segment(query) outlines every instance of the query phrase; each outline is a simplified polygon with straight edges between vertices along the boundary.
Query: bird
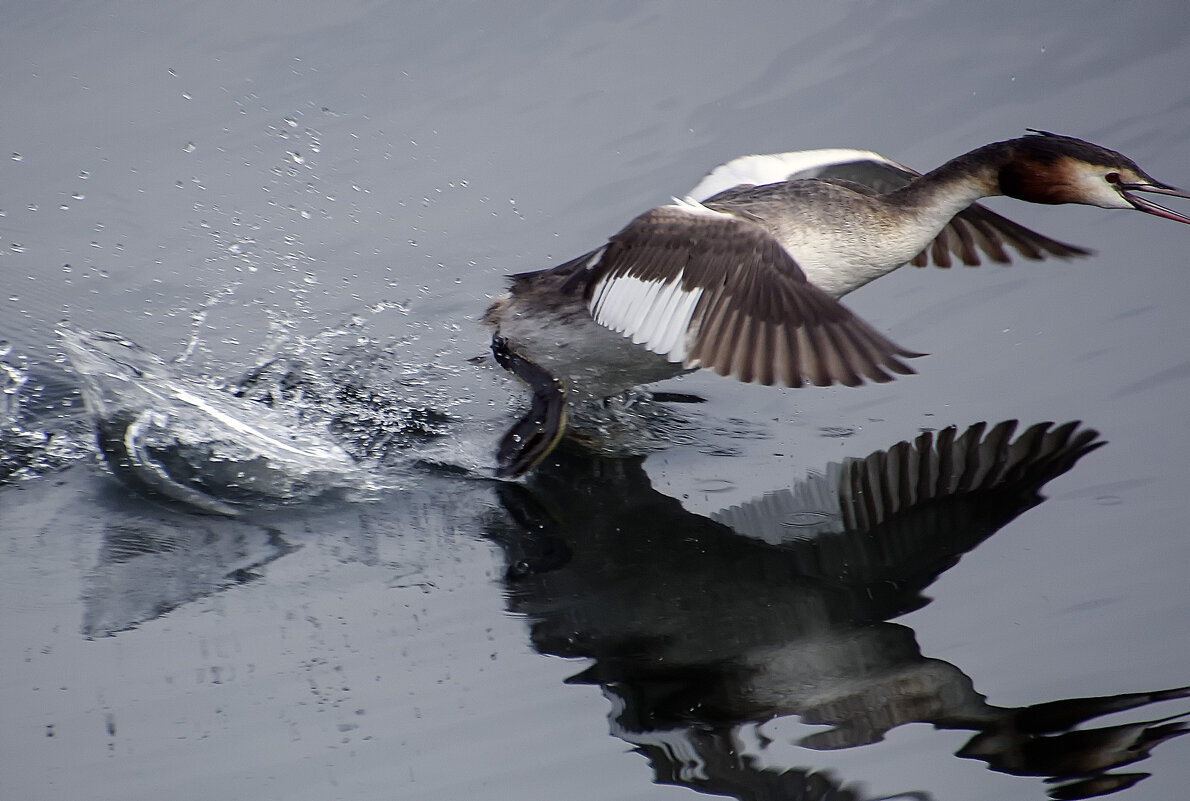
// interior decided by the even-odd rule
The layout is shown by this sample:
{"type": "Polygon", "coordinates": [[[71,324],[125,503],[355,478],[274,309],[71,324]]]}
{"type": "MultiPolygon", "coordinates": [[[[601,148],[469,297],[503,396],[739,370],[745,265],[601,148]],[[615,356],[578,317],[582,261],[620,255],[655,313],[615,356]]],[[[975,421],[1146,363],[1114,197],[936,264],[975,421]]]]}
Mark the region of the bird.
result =
{"type": "Polygon", "coordinates": [[[837,299],[905,264],[951,266],[953,256],[968,265],[1010,261],[1006,246],[1031,260],[1087,256],[1091,251],[1045,237],[974,203],[981,198],[1002,195],[1039,204],[1075,203],[1113,209],[1131,209],[1188,224],[1190,218],[1136,194],[1142,192],[1190,199],[1190,194],[1154,179],[1125,155],[1074,137],[1029,128],[1025,136],[983,145],[923,175],[871,151],[836,149],[743,157],[716,168],[688,195],[640,214],[598,248],[552,268],[512,275],[507,293],[494,300],[481,320],[493,330],[492,351],[498,363],[526,383],[533,392],[529,412],[505,433],[496,453],[496,477],[513,479],[537,467],[565,434],[571,409],[699,367],[746,382],[793,387],[882,383],[915,372],[904,360],[922,355],[893,343],[841,304],[837,299]]]}

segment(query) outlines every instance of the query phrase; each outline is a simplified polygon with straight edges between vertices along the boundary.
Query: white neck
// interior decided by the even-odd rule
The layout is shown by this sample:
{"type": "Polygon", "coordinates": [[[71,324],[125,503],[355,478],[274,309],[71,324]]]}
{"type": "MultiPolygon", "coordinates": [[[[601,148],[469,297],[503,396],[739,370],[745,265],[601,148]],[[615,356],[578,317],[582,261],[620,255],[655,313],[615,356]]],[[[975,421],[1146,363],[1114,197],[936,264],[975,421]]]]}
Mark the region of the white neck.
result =
{"type": "Polygon", "coordinates": [[[812,282],[835,297],[840,297],[905,264],[923,251],[955,216],[980,198],[999,193],[992,170],[983,165],[955,164],[956,159],[895,192],[880,196],[858,198],[844,188],[839,192],[848,194],[835,203],[828,198],[817,214],[794,225],[782,226],[774,232],[812,282]]]}

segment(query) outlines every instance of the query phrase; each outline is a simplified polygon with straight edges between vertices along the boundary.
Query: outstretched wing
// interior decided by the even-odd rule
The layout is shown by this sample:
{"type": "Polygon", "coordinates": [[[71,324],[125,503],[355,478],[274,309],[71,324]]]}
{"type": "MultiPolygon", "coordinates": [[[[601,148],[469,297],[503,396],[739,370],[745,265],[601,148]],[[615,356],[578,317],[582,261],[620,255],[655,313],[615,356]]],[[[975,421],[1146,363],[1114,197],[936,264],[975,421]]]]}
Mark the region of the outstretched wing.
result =
{"type": "Polygon", "coordinates": [[[638,216],[586,262],[591,273],[586,300],[595,321],[686,367],[703,367],[744,381],[800,387],[805,383],[859,385],[866,378],[880,383],[892,380],[892,373],[908,374],[915,372],[898,358],[916,356],[881,335],[826,293],[811,284],[790,256],[770,234],[757,224],[695,204],[680,203],[655,209],[638,216]]]}
{"type": "MultiPolygon", "coordinates": [[[[871,151],[836,148],[740,157],[715,168],[688,194],[691,199],[701,201],[741,184],[761,185],[799,179],[840,180],[866,187],[880,195],[904,187],[922,174],[871,151]]],[[[969,267],[982,264],[981,253],[993,262],[1006,264],[1012,261],[1005,247],[1010,247],[1029,260],[1041,260],[1048,257],[1069,258],[1091,255],[1092,251],[1054,240],[1016,223],[978,204],[974,204],[955,217],[924,250],[909,262],[916,266],[952,267],[954,256],[969,267]]]]}

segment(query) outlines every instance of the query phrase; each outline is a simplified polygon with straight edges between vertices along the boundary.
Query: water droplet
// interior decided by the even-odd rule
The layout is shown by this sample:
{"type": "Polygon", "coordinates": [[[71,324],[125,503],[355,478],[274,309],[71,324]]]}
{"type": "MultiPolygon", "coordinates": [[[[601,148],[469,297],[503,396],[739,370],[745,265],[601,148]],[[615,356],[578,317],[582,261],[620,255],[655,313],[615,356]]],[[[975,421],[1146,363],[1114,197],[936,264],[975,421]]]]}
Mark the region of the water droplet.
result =
{"type": "Polygon", "coordinates": [[[22,253],[26,252],[26,248],[18,243],[12,243],[9,248],[15,253],[22,253]]]}
{"type": "Polygon", "coordinates": [[[72,199],[80,201],[85,199],[86,195],[80,192],[76,192],[71,195],[72,199]]]}
{"type": "Polygon", "coordinates": [[[184,152],[188,153],[192,153],[197,149],[196,145],[192,142],[188,142],[183,148],[184,152]]]}
{"type": "Polygon", "coordinates": [[[11,154],[11,160],[19,162],[23,160],[24,157],[20,154],[15,152],[11,154]]]}
{"type": "Polygon", "coordinates": [[[89,171],[84,170],[79,172],[77,177],[81,180],[85,180],[89,179],[90,175],[89,171]]]}
{"type": "Polygon", "coordinates": [[[39,210],[39,205],[35,203],[31,203],[27,205],[27,211],[35,212],[39,210]]]}
{"type": "Polygon", "coordinates": [[[188,93],[183,92],[185,93],[182,93],[182,98],[186,100],[191,100],[192,96],[188,93]]]}

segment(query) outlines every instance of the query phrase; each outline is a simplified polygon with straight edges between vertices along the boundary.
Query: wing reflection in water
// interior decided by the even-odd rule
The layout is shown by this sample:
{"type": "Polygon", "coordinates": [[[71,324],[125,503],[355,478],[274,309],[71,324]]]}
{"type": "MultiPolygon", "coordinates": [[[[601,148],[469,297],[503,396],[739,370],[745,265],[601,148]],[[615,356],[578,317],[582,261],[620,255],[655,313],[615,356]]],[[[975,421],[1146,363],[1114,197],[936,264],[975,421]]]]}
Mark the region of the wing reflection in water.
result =
{"type": "MultiPolygon", "coordinates": [[[[85,540],[99,542],[95,562],[83,573],[81,594],[83,602],[82,633],[89,638],[118,636],[208,597],[249,584],[257,601],[268,604],[277,599],[273,572],[282,558],[287,558],[289,575],[329,575],[349,564],[380,570],[387,587],[450,587],[457,579],[453,566],[455,536],[460,532],[478,541],[477,521],[459,515],[459,510],[490,507],[493,501],[490,483],[436,476],[414,490],[394,490],[375,502],[330,507],[275,510],[232,518],[199,514],[133,499],[113,482],[79,481],[76,500],[63,506],[61,516],[48,520],[49,531],[70,524],[85,526],[85,540]]],[[[48,489],[19,496],[31,511],[43,508],[48,489]]]]}
{"type": "Polygon", "coordinates": [[[245,522],[184,515],[142,506],[135,509],[110,510],[98,563],[85,577],[83,595],[85,602],[82,632],[87,637],[108,636],[161,616],[182,605],[260,577],[259,569],[297,549],[278,530],[245,522]]]}
{"type": "Polygon", "coordinates": [[[560,454],[555,469],[539,471],[527,484],[499,488],[508,519],[492,521],[488,533],[506,551],[508,606],[530,618],[533,645],[544,654],[595,660],[571,682],[600,685],[613,704],[611,730],[649,758],[659,782],[742,799],[862,797],[810,768],[770,768],[745,744],[765,742],[755,725],[786,715],[827,727],[797,742],[810,750],[847,748],[877,742],[895,727],[915,721],[976,733],[958,755],[985,761],[997,771],[1046,778],[1053,798],[1086,798],[1126,787],[1147,775],[1110,771],[1145,758],[1154,746],[1187,730],[1176,718],[1101,728],[1074,728],[1104,715],[1190,695],[1187,689],[1060,701],[1023,708],[991,706],[957,665],[922,656],[911,628],[887,622],[928,602],[921,592],[958,559],[1008,522],[1044,500],[1039,490],[1104,442],[1078,423],[1033,425],[1013,439],[1016,423],[1009,421],[990,428],[978,423],[961,435],[951,428],[827,470],[825,475],[708,518],[688,512],[675,500],[653,490],[639,460],[612,461],[573,453],[560,454]]]}

